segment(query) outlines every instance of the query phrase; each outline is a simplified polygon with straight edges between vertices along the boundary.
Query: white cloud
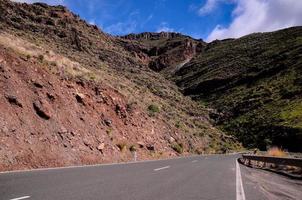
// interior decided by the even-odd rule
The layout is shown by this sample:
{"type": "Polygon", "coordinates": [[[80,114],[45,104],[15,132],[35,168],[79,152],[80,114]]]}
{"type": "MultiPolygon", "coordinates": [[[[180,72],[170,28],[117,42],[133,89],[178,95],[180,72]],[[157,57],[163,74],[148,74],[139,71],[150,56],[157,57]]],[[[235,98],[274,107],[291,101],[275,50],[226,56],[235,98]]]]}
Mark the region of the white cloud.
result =
{"type": "Polygon", "coordinates": [[[128,34],[134,32],[137,26],[137,22],[134,20],[129,20],[125,22],[119,22],[115,24],[113,24],[109,26],[104,28],[104,31],[114,35],[123,35],[128,34]]]}
{"type": "Polygon", "coordinates": [[[212,12],[217,6],[219,2],[218,1],[220,0],[207,0],[205,4],[199,9],[198,13],[201,15],[206,15],[212,12]]]}
{"type": "Polygon", "coordinates": [[[174,29],[169,27],[168,23],[164,22],[162,22],[157,29],[156,32],[174,32],[174,29]]]}
{"type": "Polygon", "coordinates": [[[302,25],[302,0],[236,0],[236,7],[233,13],[233,19],[231,23],[228,27],[224,27],[217,25],[213,31],[208,35],[207,41],[211,41],[216,39],[233,38],[237,38],[251,33],[258,32],[265,32],[272,31],[293,26],[302,25]]]}

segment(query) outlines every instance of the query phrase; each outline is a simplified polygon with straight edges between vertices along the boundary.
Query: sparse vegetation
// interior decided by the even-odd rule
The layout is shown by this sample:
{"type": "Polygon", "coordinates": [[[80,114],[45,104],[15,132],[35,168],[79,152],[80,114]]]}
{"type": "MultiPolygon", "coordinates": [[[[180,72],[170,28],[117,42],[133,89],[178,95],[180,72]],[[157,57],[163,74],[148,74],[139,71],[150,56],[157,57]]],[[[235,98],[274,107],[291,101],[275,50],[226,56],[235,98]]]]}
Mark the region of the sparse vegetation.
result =
{"type": "Polygon", "coordinates": [[[252,34],[236,40],[227,40],[214,43],[207,47],[207,50],[194,58],[194,60],[183,67],[177,72],[174,78],[179,86],[183,89],[184,93],[203,103],[209,107],[215,108],[218,112],[211,114],[211,118],[219,125],[223,131],[233,135],[241,141],[246,148],[258,148],[265,151],[271,145],[281,146],[291,151],[302,151],[301,144],[302,129],[301,98],[302,90],[301,77],[302,73],[301,68],[302,61],[300,53],[301,51],[301,27],[294,27],[272,33],[252,34]]]}
{"type": "Polygon", "coordinates": [[[135,145],[131,145],[129,148],[129,151],[133,152],[137,150],[136,146],[135,145]]]}
{"type": "Polygon", "coordinates": [[[277,147],[273,147],[271,148],[267,151],[267,155],[269,156],[280,157],[286,157],[287,155],[287,153],[281,149],[277,147]]]}
{"type": "Polygon", "coordinates": [[[39,55],[38,58],[39,62],[41,62],[41,64],[44,60],[44,56],[43,55],[39,55]]]}
{"type": "Polygon", "coordinates": [[[177,121],[175,125],[176,128],[182,128],[183,126],[183,124],[179,121],[177,121]]]}
{"type": "Polygon", "coordinates": [[[106,130],[106,134],[109,136],[111,141],[113,141],[113,138],[112,133],[113,129],[111,128],[110,128],[106,130]]]}
{"type": "Polygon", "coordinates": [[[160,111],[160,110],[159,106],[155,104],[152,104],[148,106],[148,110],[150,115],[153,116],[157,113],[161,112],[160,111]]]}
{"type": "Polygon", "coordinates": [[[178,143],[176,142],[171,145],[171,146],[173,150],[180,154],[182,154],[184,149],[183,148],[183,144],[182,143],[178,143]]]}
{"type": "Polygon", "coordinates": [[[117,146],[119,149],[119,150],[123,152],[127,147],[127,144],[124,142],[120,142],[122,143],[118,143],[117,146]]]}

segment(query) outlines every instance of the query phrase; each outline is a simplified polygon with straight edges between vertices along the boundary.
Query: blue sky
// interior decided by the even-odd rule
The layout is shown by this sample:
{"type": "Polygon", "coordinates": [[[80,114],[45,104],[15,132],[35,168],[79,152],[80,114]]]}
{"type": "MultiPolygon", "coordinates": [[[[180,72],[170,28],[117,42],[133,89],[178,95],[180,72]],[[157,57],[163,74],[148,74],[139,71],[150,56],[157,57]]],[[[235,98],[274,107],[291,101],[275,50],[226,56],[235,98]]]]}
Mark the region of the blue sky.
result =
{"type": "Polygon", "coordinates": [[[225,25],[229,24],[231,20],[231,14],[235,4],[224,4],[215,14],[209,15],[200,15],[198,11],[201,6],[205,4],[205,0],[202,1],[198,0],[189,1],[183,0],[117,0],[112,3],[112,1],[101,0],[98,4],[94,3],[97,0],[93,0],[88,3],[84,3],[80,0],[71,0],[71,2],[66,2],[69,8],[91,23],[94,23],[102,28],[106,32],[116,35],[121,35],[131,33],[137,33],[147,31],[153,32],[166,31],[171,31],[180,32],[199,38],[206,38],[211,31],[215,28],[218,23],[225,25]]]}
{"type": "MultiPolygon", "coordinates": [[[[260,32],[271,31],[292,26],[302,25],[302,0],[39,0],[53,4],[63,4],[86,20],[87,22],[98,25],[103,31],[115,35],[123,35],[131,33],[168,31],[179,32],[189,35],[195,38],[201,38],[207,41],[232,37],[236,38],[254,32],[260,32]]],[[[36,0],[15,0],[29,3],[36,2],[36,0]]]]}

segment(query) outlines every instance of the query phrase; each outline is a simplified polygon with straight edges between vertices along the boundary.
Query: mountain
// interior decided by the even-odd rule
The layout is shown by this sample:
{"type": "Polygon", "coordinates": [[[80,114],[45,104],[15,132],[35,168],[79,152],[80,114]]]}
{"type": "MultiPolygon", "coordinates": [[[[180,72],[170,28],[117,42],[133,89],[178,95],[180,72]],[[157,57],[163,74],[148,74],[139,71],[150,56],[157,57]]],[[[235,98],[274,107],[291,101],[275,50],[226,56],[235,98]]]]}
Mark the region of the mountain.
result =
{"type": "Polygon", "coordinates": [[[301,71],[302,27],[294,27],[270,33],[256,33],[237,39],[218,40],[208,43],[175,33],[144,33],[136,35],[132,34],[124,37],[138,42],[148,47],[146,53],[151,59],[148,66],[168,79],[174,81],[185,95],[190,97],[201,104],[213,109],[210,115],[220,129],[229,134],[234,136],[242,142],[245,147],[265,149],[270,146],[279,146],[291,151],[302,151],[301,145],[302,140],[301,87],[301,71]]]}
{"type": "Polygon", "coordinates": [[[302,133],[301,129],[302,117],[300,110],[301,98],[301,48],[302,27],[294,27],[270,33],[256,33],[237,39],[218,40],[208,43],[177,34],[172,37],[156,37],[150,38],[142,34],[135,37],[131,35],[126,37],[144,44],[161,44],[151,48],[157,48],[162,45],[169,51],[158,51],[150,63],[150,68],[160,73],[177,84],[185,95],[206,106],[213,109],[210,115],[218,127],[226,133],[233,135],[241,141],[245,147],[252,148],[256,147],[264,150],[269,146],[278,146],[293,151],[301,151],[302,133]],[[161,65],[160,58],[170,61],[161,65]],[[164,66],[156,69],[152,67],[154,62],[159,66],[164,66]],[[186,47],[192,47],[188,52],[186,47]],[[190,44],[184,46],[180,44],[190,44]]]}
{"type": "Polygon", "coordinates": [[[173,74],[180,68],[185,64],[191,60],[194,56],[201,52],[204,47],[207,44],[201,40],[197,40],[179,33],[171,33],[167,32],[155,33],[146,32],[139,34],[132,34],[121,37],[130,41],[130,44],[135,44],[133,48],[126,48],[131,52],[138,51],[146,55],[144,56],[149,58],[147,64],[149,68],[157,72],[161,72],[166,78],[173,74]]]}
{"type": "Polygon", "coordinates": [[[280,146],[291,151],[302,151],[302,114],[301,110],[302,96],[302,27],[295,27],[270,33],[256,33],[237,39],[233,39],[222,41],[215,41],[206,45],[202,52],[197,55],[188,63],[176,72],[173,78],[184,94],[190,96],[197,101],[216,109],[217,113],[212,113],[212,118],[215,119],[216,123],[224,131],[236,136],[247,147],[257,147],[264,150],[268,146],[275,145],[280,146]]]}
{"type": "Polygon", "coordinates": [[[167,70],[167,75],[177,69],[177,65],[191,60],[203,43],[183,35],[169,33],[153,34],[143,42],[138,38],[124,37],[114,37],[105,33],[95,26],[88,24],[63,6],[51,6],[41,3],[29,4],[0,0],[0,113],[0,170],[6,170],[115,162],[133,160],[133,151],[136,150],[139,159],[151,159],[198,153],[212,153],[233,151],[241,148],[235,137],[226,134],[214,126],[209,116],[211,109],[183,95],[175,83],[157,71],[167,70]],[[161,37],[164,44],[148,42],[153,37],[161,37]],[[173,55],[177,51],[181,57],[173,55]],[[165,65],[173,65],[169,69],[165,65]]]}

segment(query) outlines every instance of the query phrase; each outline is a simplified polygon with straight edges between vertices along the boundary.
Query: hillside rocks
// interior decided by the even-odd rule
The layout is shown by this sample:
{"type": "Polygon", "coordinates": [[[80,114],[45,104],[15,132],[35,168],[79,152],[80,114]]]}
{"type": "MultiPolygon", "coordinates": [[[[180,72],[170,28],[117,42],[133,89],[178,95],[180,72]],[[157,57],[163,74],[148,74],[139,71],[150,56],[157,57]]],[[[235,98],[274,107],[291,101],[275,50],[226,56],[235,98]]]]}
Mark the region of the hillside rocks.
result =
{"type": "Polygon", "coordinates": [[[77,93],[75,96],[76,99],[78,103],[81,103],[79,104],[85,105],[84,98],[85,100],[85,95],[80,93],[77,93]]]}
{"type": "MultiPolygon", "coordinates": [[[[6,67],[10,70],[9,74],[13,78],[5,79],[0,75],[0,87],[2,91],[12,91],[18,88],[18,96],[8,95],[0,97],[0,101],[1,121],[4,125],[0,133],[1,138],[0,142],[1,146],[0,153],[1,160],[0,165],[1,170],[29,168],[39,166],[62,166],[78,164],[88,164],[104,162],[113,162],[125,160],[132,157],[130,152],[125,151],[123,154],[115,149],[116,141],[123,138],[127,138],[127,143],[133,144],[138,140],[144,141],[146,136],[150,134],[149,127],[153,124],[147,114],[142,110],[134,108],[132,115],[126,114],[126,102],[123,96],[106,85],[101,85],[102,89],[102,96],[107,99],[107,103],[96,103],[99,95],[95,95],[95,91],[96,83],[90,82],[85,82],[85,88],[79,85],[73,80],[61,82],[60,77],[48,73],[47,70],[35,70],[39,66],[21,60],[12,52],[4,51],[3,48],[0,52],[0,58],[4,57],[7,62],[6,67]],[[39,82],[44,88],[37,88],[32,86],[32,77],[39,78],[43,77],[46,80],[51,80],[51,86],[45,81],[39,82]],[[104,124],[98,122],[102,120],[101,113],[106,113],[106,117],[104,117],[104,124]],[[19,66],[22,66],[24,73],[18,75],[19,66]],[[83,94],[87,94],[85,98],[81,95],[76,99],[74,94],[83,94]],[[125,115],[130,124],[125,125],[124,120],[125,115]],[[13,159],[9,161],[6,157],[13,155],[13,159]],[[15,109],[22,105],[21,111],[15,109]],[[137,124],[144,124],[141,129],[137,124]],[[84,107],[81,102],[86,102],[84,107]],[[21,64],[14,64],[15,61],[21,64]]],[[[158,146],[158,150],[163,150],[168,144],[161,139],[161,134],[160,127],[164,127],[165,123],[156,119],[158,127],[149,140],[156,142],[158,146]]],[[[138,152],[141,158],[150,158],[150,155],[143,149],[138,152]]],[[[172,152],[172,149],[167,151],[165,152],[172,152]]]]}
{"type": "Polygon", "coordinates": [[[16,96],[10,95],[6,95],[8,96],[5,96],[9,103],[17,106],[22,108],[23,106],[16,96]]]}
{"type": "Polygon", "coordinates": [[[37,114],[37,115],[46,120],[50,119],[51,117],[50,105],[46,102],[48,101],[39,100],[36,100],[33,104],[33,108],[34,108],[37,114]]]}
{"type": "Polygon", "coordinates": [[[96,148],[100,151],[103,152],[104,148],[105,148],[105,144],[103,143],[99,144],[100,145],[96,148]]]}

